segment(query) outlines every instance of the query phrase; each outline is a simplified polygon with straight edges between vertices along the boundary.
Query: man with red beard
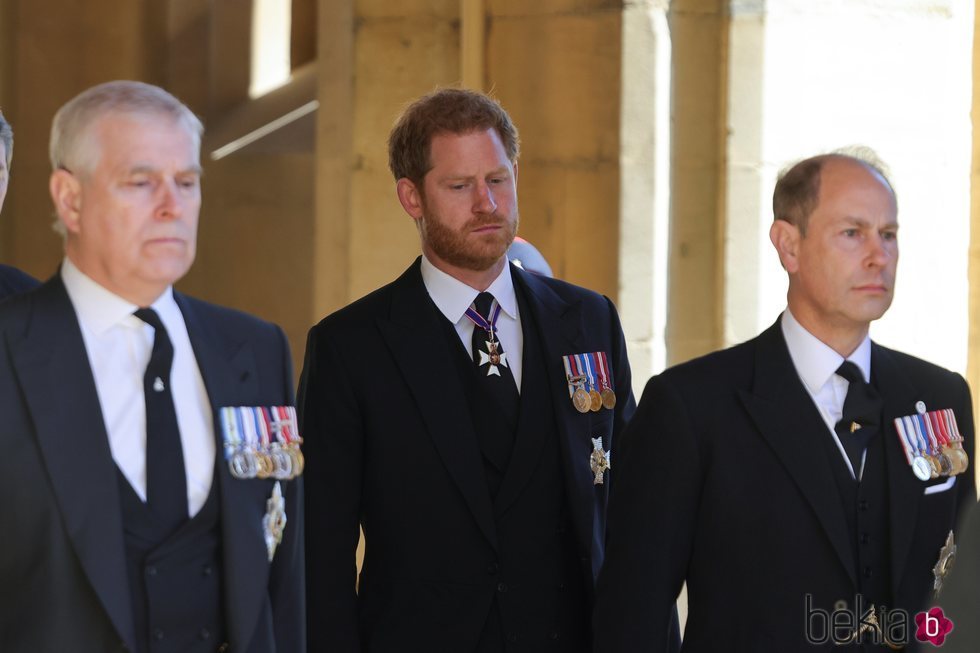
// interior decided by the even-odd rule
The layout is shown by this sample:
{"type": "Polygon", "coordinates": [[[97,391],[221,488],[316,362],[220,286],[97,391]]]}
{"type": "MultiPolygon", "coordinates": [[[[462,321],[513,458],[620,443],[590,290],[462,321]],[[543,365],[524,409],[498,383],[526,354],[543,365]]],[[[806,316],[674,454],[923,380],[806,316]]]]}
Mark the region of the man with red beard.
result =
{"type": "Polygon", "coordinates": [[[507,261],[506,252],[517,231],[518,131],[497,101],[470,90],[444,89],[421,98],[408,107],[389,136],[389,156],[399,201],[419,230],[422,254],[398,279],[324,319],[310,331],[300,392],[300,417],[307,455],[308,631],[311,652],[586,652],[591,648],[590,619],[594,578],[603,562],[606,502],[614,467],[617,437],[634,408],[623,335],[615,309],[607,298],[567,283],[527,273],[507,261]],[[360,528],[366,541],[363,571],[357,580],[355,558],[360,528]]]}

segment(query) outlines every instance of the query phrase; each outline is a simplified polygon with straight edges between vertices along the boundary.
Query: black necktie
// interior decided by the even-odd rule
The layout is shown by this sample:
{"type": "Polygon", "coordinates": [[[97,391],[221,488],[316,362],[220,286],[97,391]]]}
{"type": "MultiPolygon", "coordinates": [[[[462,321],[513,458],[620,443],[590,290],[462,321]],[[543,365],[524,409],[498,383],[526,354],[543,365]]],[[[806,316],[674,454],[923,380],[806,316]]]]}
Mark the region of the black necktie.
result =
{"type": "Polygon", "coordinates": [[[155,329],[153,349],[144,376],[144,386],[146,417],[146,452],[147,504],[160,520],[167,524],[169,531],[173,531],[188,518],[186,479],[179,429],[173,399],[170,388],[170,374],[174,353],[173,347],[166,330],[157,313],[152,308],[141,308],[133,314],[155,329]]]}
{"type": "MultiPolygon", "coordinates": [[[[519,395],[514,377],[510,368],[511,361],[505,355],[496,332],[491,340],[490,334],[484,329],[474,325],[472,340],[472,355],[477,368],[477,373],[481,386],[497,403],[505,420],[513,432],[516,428],[519,409],[519,395]]],[[[494,298],[490,293],[481,292],[474,302],[474,309],[490,324],[493,317],[490,313],[494,298]]],[[[507,435],[512,441],[512,434],[507,435]]]]}
{"type": "Polygon", "coordinates": [[[878,430],[881,417],[882,399],[871,385],[865,382],[861,371],[853,362],[845,360],[835,373],[847,380],[849,384],[843,407],[841,420],[836,424],[835,429],[852,465],[856,479],[860,477],[862,454],[878,430]]]}

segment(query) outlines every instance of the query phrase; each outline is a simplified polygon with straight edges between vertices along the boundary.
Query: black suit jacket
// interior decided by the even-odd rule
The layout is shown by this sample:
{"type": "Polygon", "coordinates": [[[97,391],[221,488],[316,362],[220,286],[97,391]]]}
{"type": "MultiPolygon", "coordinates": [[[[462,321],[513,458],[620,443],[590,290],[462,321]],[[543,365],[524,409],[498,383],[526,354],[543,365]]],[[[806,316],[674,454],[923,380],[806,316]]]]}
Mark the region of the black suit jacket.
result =
{"type": "MultiPolygon", "coordinates": [[[[688,587],[689,613],[683,647],[684,652],[749,651],[817,651],[805,643],[805,596],[810,593],[814,606],[831,611],[836,600],[846,600],[853,608],[856,585],[853,547],[825,441],[831,435],[794,369],[778,323],[749,342],[670,369],[649,381],[634,419],[621,440],[617,481],[611,499],[606,564],[599,580],[595,622],[597,651],[637,653],[662,650],[671,608],[684,580],[688,587]]],[[[872,373],[884,403],[883,430],[889,502],[889,546],[893,600],[888,608],[918,609],[932,588],[933,566],[959,511],[975,499],[972,467],[944,492],[925,494],[927,486],[941,484],[945,479],[923,482],[914,477],[892,425],[893,418],[916,413],[916,402],[922,400],[929,410],[953,408],[972,461],[973,421],[968,387],[960,376],[910,356],[872,344],[872,373]]]]}
{"type": "MultiPolygon", "coordinates": [[[[0,523],[6,524],[0,552],[0,637],[4,651],[31,653],[46,651],[97,652],[135,650],[134,629],[125,565],[124,542],[117,478],[94,381],[78,322],[59,274],[37,289],[12,299],[0,308],[0,410],[5,424],[0,432],[0,523]]],[[[222,459],[221,427],[215,422],[218,460],[213,490],[220,493],[226,632],[232,651],[301,653],[305,649],[303,570],[302,493],[300,482],[284,482],[287,522],[282,544],[269,564],[262,523],[273,480],[235,480],[222,459]]],[[[216,419],[222,406],[289,404],[293,398],[288,346],[280,328],[253,317],[176,294],[216,419]]]]}
{"type": "Polygon", "coordinates": [[[32,277],[14,267],[0,264],[0,300],[30,290],[38,285],[38,281],[32,277]]]}
{"type": "MultiPolygon", "coordinates": [[[[399,279],[324,319],[310,331],[298,403],[307,454],[307,522],[309,637],[311,651],[463,651],[462,642],[475,642],[497,586],[487,569],[499,547],[495,522],[517,501],[537,466],[543,439],[518,439],[495,502],[491,503],[474,429],[443,320],[424,288],[418,259],[399,279]],[[355,554],[360,524],[365,530],[366,550],[359,595],[355,591],[355,554]]],[[[611,301],[597,294],[560,281],[535,276],[511,266],[514,283],[523,293],[539,331],[558,428],[568,503],[589,594],[603,557],[607,490],[616,479],[617,437],[635,408],[622,330],[611,301]],[[592,351],[607,351],[618,401],[614,411],[580,414],[574,410],[569,397],[561,356],[592,351]],[[602,435],[604,447],[612,450],[612,469],[603,485],[594,485],[589,463],[593,437],[602,435]]]]}

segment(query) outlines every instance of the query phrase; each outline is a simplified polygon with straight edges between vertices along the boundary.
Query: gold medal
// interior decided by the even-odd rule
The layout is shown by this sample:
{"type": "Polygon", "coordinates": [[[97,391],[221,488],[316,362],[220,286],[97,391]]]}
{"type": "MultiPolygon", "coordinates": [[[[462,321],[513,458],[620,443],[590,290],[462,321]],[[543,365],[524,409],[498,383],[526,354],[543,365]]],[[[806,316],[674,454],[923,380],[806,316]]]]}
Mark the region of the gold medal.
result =
{"type": "Polygon", "coordinates": [[[611,451],[607,451],[603,449],[602,437],[592,438],[593,450],[590,456],[590,468],[594,475],[594,485],[599,485],[604,484],[604,474],[611,469],[611,451]]]}
{"type": "Polygon", "coordinates": [[[616,404],[616,395],[610,388],[606,387],[601,393],[602,403],[604,408],[613,410],[616,404]]]}
{"type": "Polygon", "coordinates": [[[582,387],[577,387],[572,396],[572,402],[577,411],[581,413],[587,413],[591,408],[591,399],[589,395],[582,387]]]}
{"type": "Polygon", "coordinates": [[[598,391],[594,390],[589,391],[590,403],[590,408],[592,412],[598,412],[602,407],[602,400],[601,396],[598,391]]]}
{"type": "Polygon", "coordinates": [[[274,464],[268,453],[260,451],[254,453],[258,469],[257,470],[256,476],[261,479],[265,479],[271,477],[274,472],[274,464]]]}

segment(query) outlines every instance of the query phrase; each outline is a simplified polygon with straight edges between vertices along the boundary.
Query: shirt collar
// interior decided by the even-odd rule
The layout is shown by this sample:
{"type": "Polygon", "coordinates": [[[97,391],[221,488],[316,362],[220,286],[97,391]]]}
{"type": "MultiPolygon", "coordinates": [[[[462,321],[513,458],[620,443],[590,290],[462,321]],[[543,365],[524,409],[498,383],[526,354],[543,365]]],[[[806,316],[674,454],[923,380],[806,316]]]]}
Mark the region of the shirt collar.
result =
{"type": "MultiPolygon", "coordinates": [[[[454,324],[459,322],[480,292],[434,266],[423,253],[421,263],[421,273],[426,290],[442,314],[454,324]]],[[[509,261],[498,276],[486,290],[494,296],[504,313],[513,319],[517,319],[517,301],[509,261]]]]}
{"type": "MultiPolygon", "coordinates": [[[[792,361],[800,377],[812,393],[817,393],[828,382],[845,359],[830,347],[814,336],[801,325],[787,308],[782,314],[781,327],[792,361]]],[[[870,382],[871,364],[871,339],[867,335],[861,343],[847,359],[856,364],[860,370],[866,382],[870,382]]]]}
{"type": "MultiPolygon", "coordinates": [[[[80,323],[97,335],[101,335],[110,328],[118,324],[135,326],[143,323],[132,315],[140,307],[122,298],[103,287],[80,270],[66,256],[61,267],[61,277],[80,323]]],[[[173,296],[172,287],[168,286],[164,292],[151,306],[160,316],[165,326],[172,322],[175,316],[179,316],[180,312],[173,296]]]]}

